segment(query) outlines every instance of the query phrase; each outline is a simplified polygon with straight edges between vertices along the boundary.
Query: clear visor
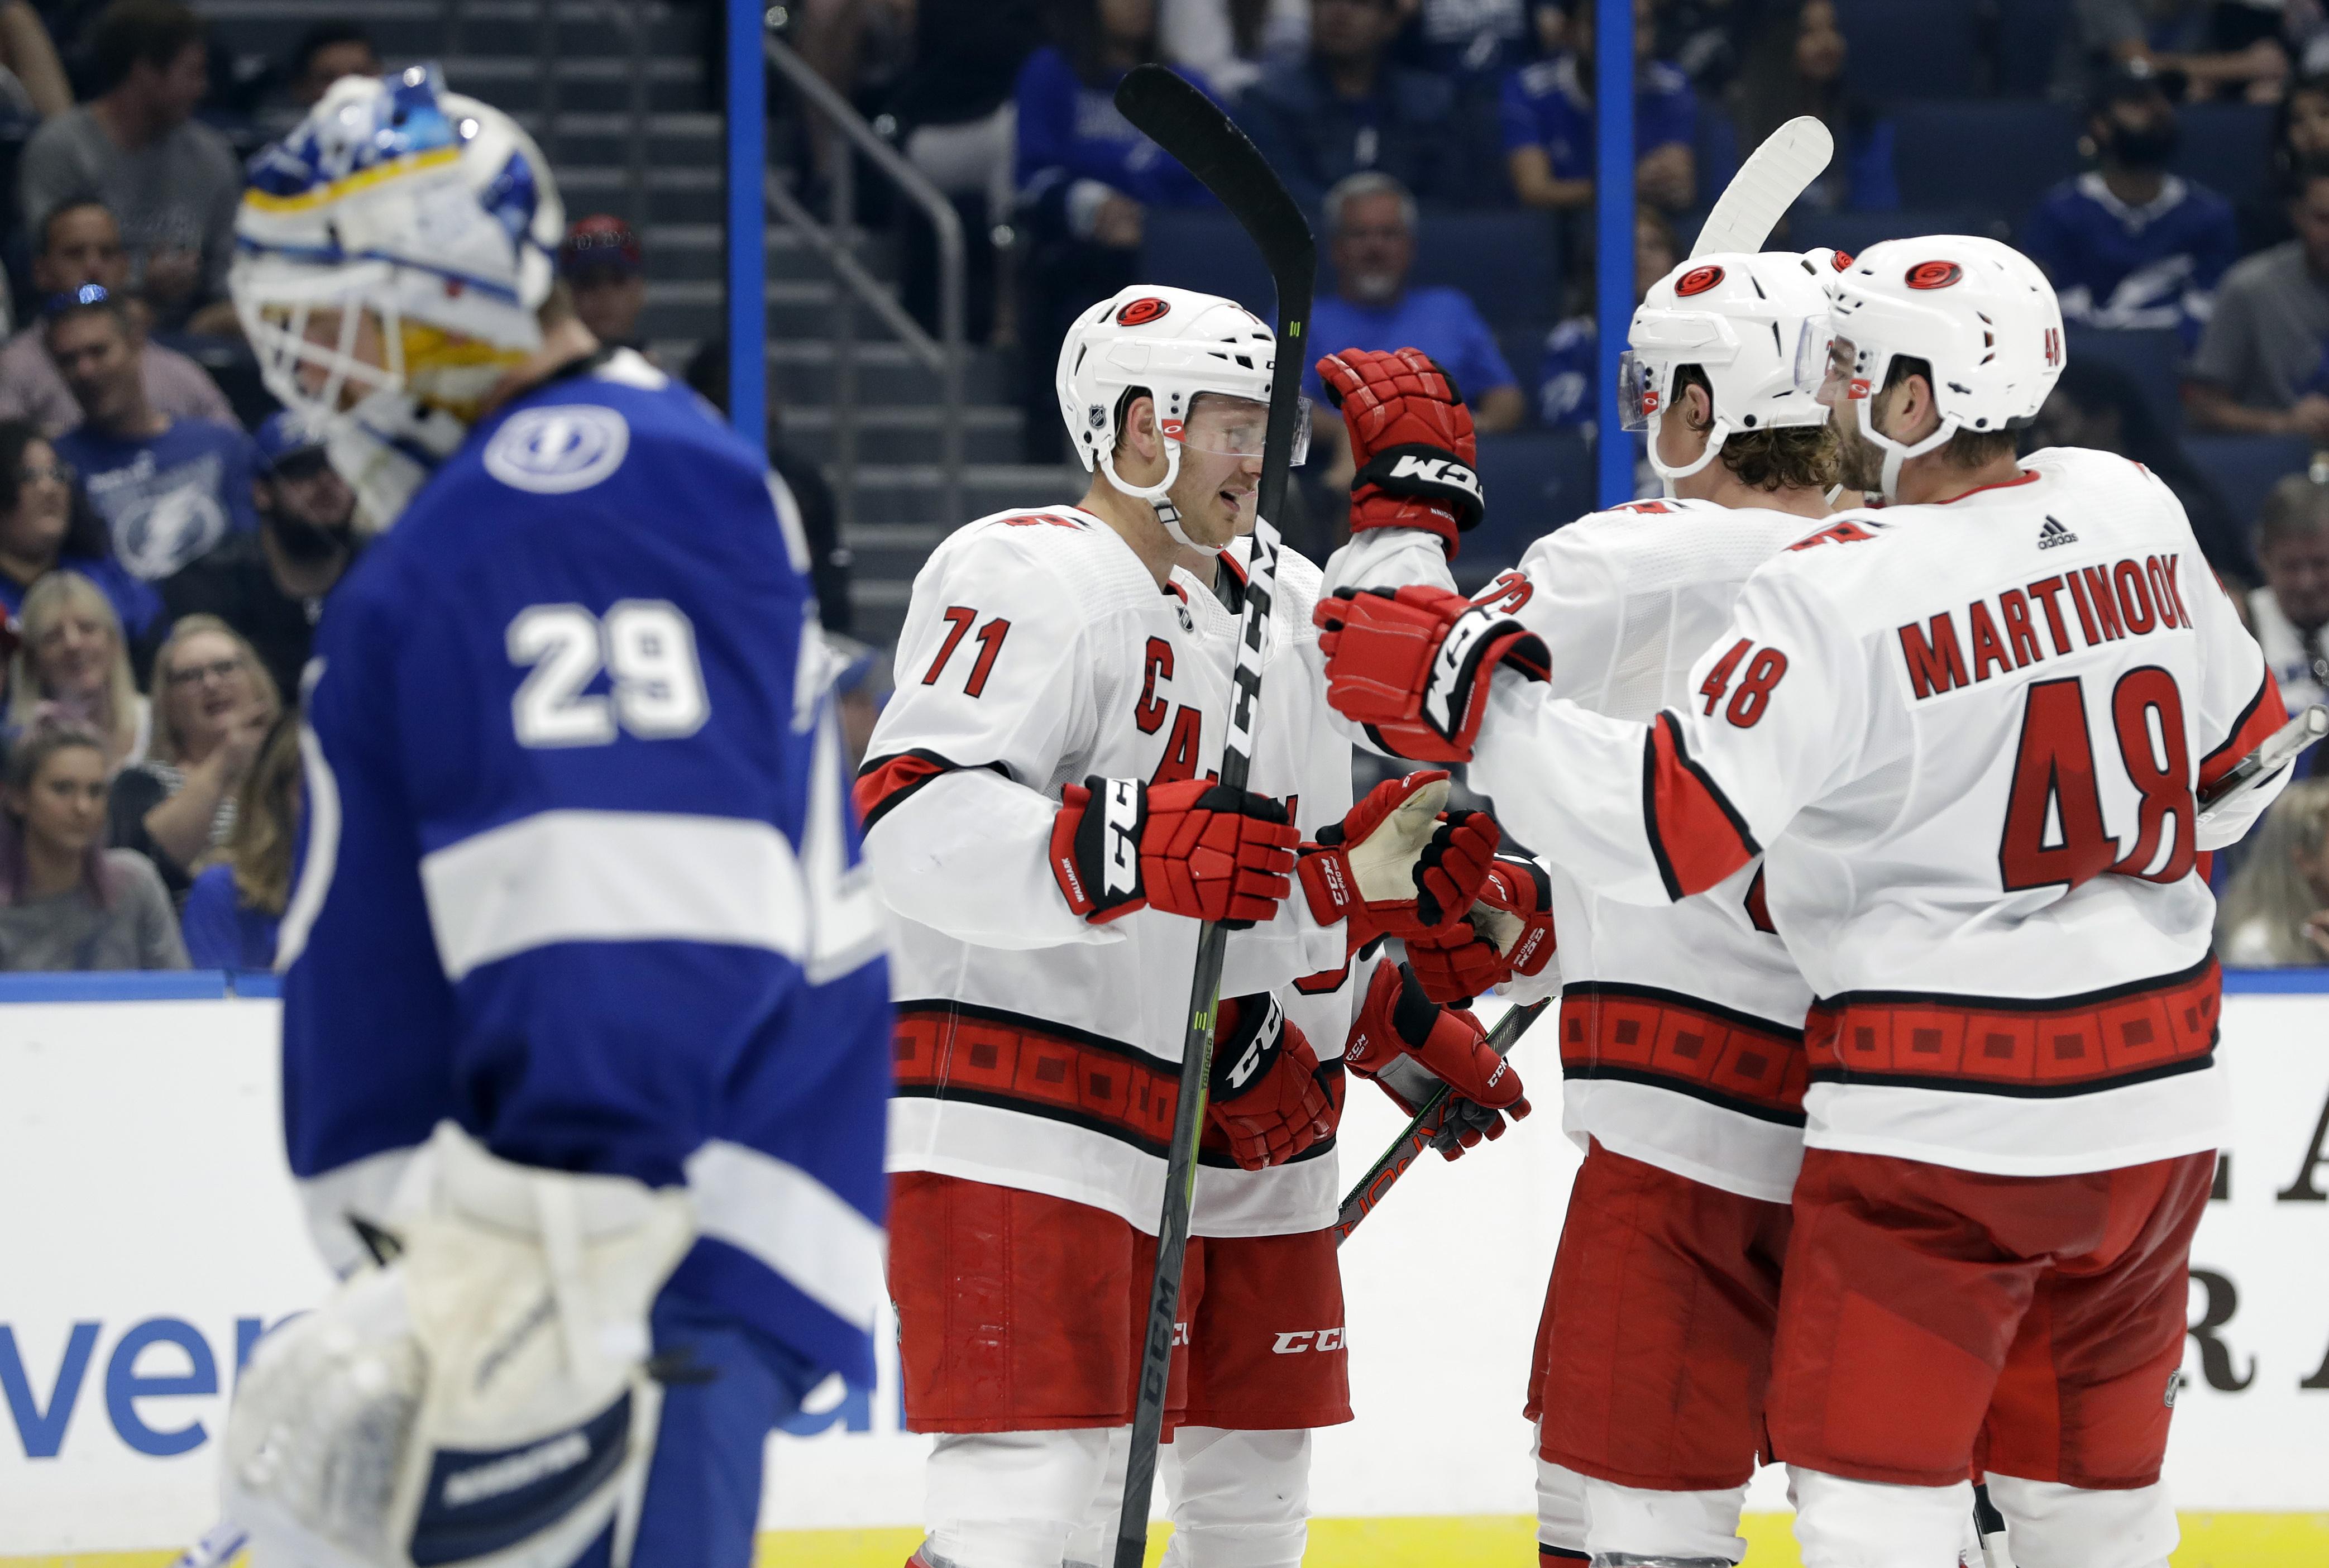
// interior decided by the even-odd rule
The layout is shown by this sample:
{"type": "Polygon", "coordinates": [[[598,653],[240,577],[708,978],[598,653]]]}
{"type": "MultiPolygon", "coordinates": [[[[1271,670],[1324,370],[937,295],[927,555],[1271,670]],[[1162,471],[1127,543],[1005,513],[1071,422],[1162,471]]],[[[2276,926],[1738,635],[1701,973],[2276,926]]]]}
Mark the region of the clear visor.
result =
{"type": "Polygon", "coordinates": [[[1831,348],[1836,341],[1833,318],[1824,314],[1805,318],[1799,332],[1793,368],[1793,383],[1798,392],[1815,395],[1821,392],[1829,373],[1831,348]]]}
{"type": "MultiPolygon", "coordinates": [[[[1674,363],[1690,363],[1685,355],[1672,362],[1646,358],[1629,349],[1621,355],[1617,382],[1617,408],[1621,429],[1629,431],[1645,430],[1652,418],[1660,412],[1670,396],[1674,363]]],[[[1824,393],[1824,384],[1830,373],[1830,346],[1834,341],[1832,318],[1823,315],[1806,318],[1799,326],[1790,366],[1793,387],[1801,393],[1824,393]]]]}
{"type": "MultiPolygon", "coordinates": [[[[1193,397],[1188,418],[1175,427],[1168,422],[1164,433],[1189,448],[1218,455],[1241,458],[1257,458],[1263,456],[1268,429],[1268,403],[1223,393],[1201,392],[1193,397]]],[[[1291,453],[1291,465],[1300,467],[1306,458],[1311,430],[1312,401],[1305,396],[1298,397],[1291,453]]]]}
{"type": "Polygon", "coordinates": [[[1849,401],[1868,397],[1870,389],[1867,381],[1859,374],[1858,351],[1852,340],[1839,335],[1831,335],[1824,360],[1824,373],[1818,385],[1816,401],[1823,405],[1836,409],[1849,401]]]}

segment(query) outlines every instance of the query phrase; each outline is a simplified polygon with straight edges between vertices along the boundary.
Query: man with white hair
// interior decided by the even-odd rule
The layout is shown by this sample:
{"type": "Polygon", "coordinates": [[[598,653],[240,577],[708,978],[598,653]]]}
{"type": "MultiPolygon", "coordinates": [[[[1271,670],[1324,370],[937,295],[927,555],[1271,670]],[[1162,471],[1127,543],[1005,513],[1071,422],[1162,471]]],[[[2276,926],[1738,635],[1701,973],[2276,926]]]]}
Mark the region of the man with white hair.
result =
{"type": "Polygon", "coordinates": [[[1765,910],[1815,998],[1806,1023],[1806,1149],[1794,1196],[1768,1410],[1771,1446],[1790,1467],[1806,1568],[1951,1568],[1964,1537],[1976,1457],[2022,1562],[2058,1568],[2164,1568],[2178,1526],[2159,1478],[2184,1332],[2189,1244],[2208,1197],[2229,1107],[2214,1053],[2221,984],[2209,942],[2214,906],[2197,858],[2245,833],[2287,773],[2201,817],[2196,798],[2283,722],[2281,694],[2164,486],[2136,464],[2098,451],[2053,448],[2016,461],[2013,432],[2036,415],[2064,359],[2060,309],[2035,264],[1992,240],[1944,236],[1881,242],[1834,276],[1834,338],[1821,400],[1837,411],[1845,486],[1880,488],[1891,505],[1843,514],[1757,569],[1684,683],[1647,723],[1596,713],[1545,685],[1545,643],[1509,606],[1413,587],[1321,603],[1331,703],[1410,757],[1462,759],[1517,836],[1609,900],[1658,906],[1723,888],[1761,856],[1765,910]]]}

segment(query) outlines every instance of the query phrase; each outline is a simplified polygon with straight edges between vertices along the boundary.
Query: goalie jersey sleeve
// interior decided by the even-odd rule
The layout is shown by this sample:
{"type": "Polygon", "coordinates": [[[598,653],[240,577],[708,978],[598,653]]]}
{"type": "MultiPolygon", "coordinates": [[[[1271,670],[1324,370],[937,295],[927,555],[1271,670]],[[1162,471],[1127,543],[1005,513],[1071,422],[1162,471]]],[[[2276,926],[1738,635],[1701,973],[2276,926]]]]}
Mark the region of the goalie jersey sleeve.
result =
{"type": "Polygon", "coordinates": [[[878,925],[844,805],[846,780],[798,544],[781,525],[759,463],[691,398],[633,360],[630,370],[553,382],[480,428],[334,596],[307,677],[307,804],[301,869],[283,928],[286,1142],[325,1250],[351,1261],[350,1211],[364,1212],[438,1119],[452,1118],[501,1156],[528,1164],[691,1187],[703,1233],[673,1282],[861,1384],[872,1374],[870,1337],[881,1292],[888,1012],[878,925]]]}

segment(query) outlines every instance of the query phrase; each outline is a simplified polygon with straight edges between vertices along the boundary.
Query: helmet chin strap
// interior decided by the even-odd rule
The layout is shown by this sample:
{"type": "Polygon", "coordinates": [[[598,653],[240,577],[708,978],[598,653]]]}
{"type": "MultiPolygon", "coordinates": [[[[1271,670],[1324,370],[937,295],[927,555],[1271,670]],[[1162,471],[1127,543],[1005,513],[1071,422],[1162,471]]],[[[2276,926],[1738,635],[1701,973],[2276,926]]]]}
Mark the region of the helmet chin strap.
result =
{"type": "Polygon", "coordinates": [[[1659,458],[1658,446],[1664,415],[1662,411],[1651,420],[1646,452],[1649,463],[1661,480],[1665,498],[1675,498],[1675,481],[1688,478],[1705,469],[1719,455],[1727,437],[1731,431],[1728,422],[1718,417],[1708,432],[1705,448],[1698,458],[1681,466],[1669,466],[1659,458]]]}
{"type": "Polygon", "coordinates": [[[1847,401],[1857,411],[1855,417],[1862,435],[1884,453],[1881,480],[1881,491],[1887,502],[1896,501],[1900,472],[1906,460],[1935,451],[1957,433],[1961,422],[1954,416],[1945,417],[1936,431],[1912,445],[1904,444],[1875,430],[1869,409],[1872,398],[1855,398],[1847,401]]]}
{"type": "Polygon", "coordinates": [[[1113,464],[1113,442],[1098,454],[1098,468],[1117,489],[1130,496],[1149,501],[1159,523],[1173,539],[1186,549],[1207,553],[1212,548],[1193,540],[1183,529],[1180,514],[1166,496],[1178,478],[1181,447],[1179,441],[1167,438],[1164,442],[1167,467],[1163,479],[1149,486],[1136,486],[1121,478],[1113,464]]]}

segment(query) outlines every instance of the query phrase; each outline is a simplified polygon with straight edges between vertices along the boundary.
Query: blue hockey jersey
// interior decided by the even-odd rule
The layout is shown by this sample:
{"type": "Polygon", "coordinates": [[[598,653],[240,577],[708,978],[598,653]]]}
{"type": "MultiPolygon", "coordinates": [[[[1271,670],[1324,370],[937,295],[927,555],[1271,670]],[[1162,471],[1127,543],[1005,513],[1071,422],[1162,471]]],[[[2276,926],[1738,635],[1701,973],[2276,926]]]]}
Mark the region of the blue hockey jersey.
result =
{"type": "Polygon", "coordinates": [[[332,595],[306,677],[307,794],[300,871],[284,921],[284,1110],[289,1161],[327,1252],[353,1242],[344,1214],[372,1209],[438,1119],[450,1117],[507,1159],[693,1188],[702,1235],[671,1284],[862,1384],[872,1377],[871,1334],[883,1288],[882,1160],[891,1024],[878,912],[863,883],[800,533],[782,517],[761,462],[693,395],[627,351],[594,369],[552,381],[486,420],[332,595]]]}
{"type": "Polygon", "coordinates": [[[2204,186],[2168,175],[2156,199],[2140,208],[2129,205],[2112,194],[2099,173],[2089,172],[2056,184],[2027,221],[2020,237],[2020,248],[2047,269],[2066,321],[2117,329],[2174,328],[2192,345],[2211,310],[2214,291],[2240,251],[2236,217],[2229,201],[2204,186]]]}

